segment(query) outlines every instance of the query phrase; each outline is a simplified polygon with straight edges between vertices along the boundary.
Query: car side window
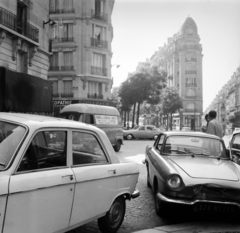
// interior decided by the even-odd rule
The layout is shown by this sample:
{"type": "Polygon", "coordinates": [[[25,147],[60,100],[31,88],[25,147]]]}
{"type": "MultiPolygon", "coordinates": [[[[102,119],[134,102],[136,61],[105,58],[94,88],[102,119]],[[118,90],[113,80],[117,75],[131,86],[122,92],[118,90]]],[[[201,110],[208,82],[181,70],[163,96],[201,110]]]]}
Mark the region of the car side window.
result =
{"type": "Polygon", "coordinates": [[[84,123],[90,124],[94,124],[94,119],[93,115],[89,114],[85,114],[84,119],[84,123]]]}
{"type": "Polygon", "coordinates": [[[157,145],[157,149],[160,151],[161,150],[164,139],[165,138],[164,135],[161,135],[157,145]]]}
{"type": "Polygon", "coordinates": [[[41,131],[36,134],[33,139],[29,145],[17,171],[18,172],[33,170],[41,169],[52,168],[62,167],[67,165],[66,153],[67,149],[67,132],[63,131],[41,131]]]}
{"type": "Polygon", "coordinates": [[[147,131],[153,131],[153,127],[149,126],[147,127],[147,131]]]}
{"type": "Polygon", "coordinates": [[[232,141],[232,146],[230,146],[234,149],[236,149],[240,150],[240,134],[235,136],[234,137],[232,141]]]}
{"type": "Polygon", "coordinates": [[[144,131],[145,129],[145,127],[143,126],[139,128],[139,130],[144,131]]]}
{"type": "Polygon", "coordinates": [[[91,134],[83,132],[78,132],[74,131],[72,135],[72,147],[73,165],[92,164],[104,164],[108,163],[107,157],[106,156],[103,150],[101,145],[95,136],[91,134]]]}

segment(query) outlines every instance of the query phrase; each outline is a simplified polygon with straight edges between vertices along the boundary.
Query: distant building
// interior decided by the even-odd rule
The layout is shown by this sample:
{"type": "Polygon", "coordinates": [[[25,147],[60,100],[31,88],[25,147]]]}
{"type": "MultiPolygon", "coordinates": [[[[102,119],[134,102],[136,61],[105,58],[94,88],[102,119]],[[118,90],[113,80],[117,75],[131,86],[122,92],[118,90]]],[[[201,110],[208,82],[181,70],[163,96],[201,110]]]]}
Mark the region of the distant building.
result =
{"type": "Polygon", "coordinates": [[[183,108],[180,114],[176,113],[173,120],[178,127],[181,123],[181,128],[184,126],[189,127],[193,130],[199,130],[201,126],[202,118],[201,120],[203,109],[203,101],[202,78],[202,46],[200,43],[200,39],[197,26],[195,22],[191,17],[187,17],[179,32],[172,37],[168,38],[168,42],[155,53],[150,59],[151,65],[157,65],[161,69],[167,70],[168,75],[167,82],[167,86],[172,87],[177,87],[179,90],[179,94],[182,99],[183,104],[183,108]]]}
{"type": "Polygon", "coordinates": [[[48,78],[53,84],[53,102],[55,114],[57,116],[61,108],[70,103],[90,103],[104,105],[111,105],[115,104],[111,100],[111,90],[113,82],[111,75],[111,59],[112,55],[111,48],[111,44],[113,37],[113,29],[111,21],[111,17],[115,0],[79,0],[75,1],[71,0],[50,0],[50,19],[54,20],[55,24],[51,26],[50,31],[51,48],[52,54],[50,58],[50,62],[48,78]]]}

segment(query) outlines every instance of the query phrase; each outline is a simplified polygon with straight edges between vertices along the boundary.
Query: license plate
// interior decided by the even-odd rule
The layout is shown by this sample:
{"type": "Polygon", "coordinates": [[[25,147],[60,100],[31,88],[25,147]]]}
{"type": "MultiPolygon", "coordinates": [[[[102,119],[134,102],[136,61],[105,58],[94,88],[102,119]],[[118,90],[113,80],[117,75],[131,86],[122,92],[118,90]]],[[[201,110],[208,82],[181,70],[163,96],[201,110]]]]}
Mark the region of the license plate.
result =
{"type": "Polygon", "coordinates": [[[233,206],[226,205],[210,204],[197,204],[193,206],[193,210],[196,212],[211,212],[228,213],[234,213],[235,211],[235,207],[233,206]]]}

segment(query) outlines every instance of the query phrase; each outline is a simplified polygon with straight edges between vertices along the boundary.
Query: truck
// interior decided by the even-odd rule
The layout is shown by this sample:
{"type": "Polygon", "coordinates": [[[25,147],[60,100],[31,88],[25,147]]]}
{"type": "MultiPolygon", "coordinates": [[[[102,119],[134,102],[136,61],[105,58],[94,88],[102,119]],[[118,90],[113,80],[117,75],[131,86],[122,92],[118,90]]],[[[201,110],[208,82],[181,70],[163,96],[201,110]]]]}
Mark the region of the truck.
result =
{"type": "Polygon", "coordinates": [[[52,115],[53,106],[52,105],[52,83],[49,81],[29,74],[13,71],[5,67],[0,67],[0,112],[9,112],[30,113],[44,115],[52,115]]]}

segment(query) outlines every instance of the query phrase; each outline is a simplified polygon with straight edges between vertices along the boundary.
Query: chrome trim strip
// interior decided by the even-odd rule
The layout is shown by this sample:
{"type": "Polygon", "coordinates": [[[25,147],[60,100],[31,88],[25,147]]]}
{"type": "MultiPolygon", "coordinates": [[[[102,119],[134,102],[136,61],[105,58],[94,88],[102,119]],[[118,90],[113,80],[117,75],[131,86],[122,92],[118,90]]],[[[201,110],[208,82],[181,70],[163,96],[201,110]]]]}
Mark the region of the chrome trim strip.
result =
{"type": "Polygon", "coordinates": [[[71,182],[63,184],[48,186],[49,187],[44,187],[33,189],[32,189],[21,191],[9,193],[9,196],[12,195],[16,194],[29,192],[41,190],[46,189],[58,187],[66,185],[73,185],[77,183],[75,182],[71,182]]]}
{"type": "Polygon", "coordinates": [[[210,203],[219,204],[234,205],[240,208],[240,204],[239,204],[235,202],[223,202],[217,201],[201,200],[196,200],[192,201],[186,200],[177,200],[165,197],[165,196],[160,193],[158,193],[157,196],[158,199],[159,197],[159,200],[164,201],[169,203],[180,204],[189,205],[193,205],[197,203],[210,203]]]}

